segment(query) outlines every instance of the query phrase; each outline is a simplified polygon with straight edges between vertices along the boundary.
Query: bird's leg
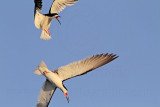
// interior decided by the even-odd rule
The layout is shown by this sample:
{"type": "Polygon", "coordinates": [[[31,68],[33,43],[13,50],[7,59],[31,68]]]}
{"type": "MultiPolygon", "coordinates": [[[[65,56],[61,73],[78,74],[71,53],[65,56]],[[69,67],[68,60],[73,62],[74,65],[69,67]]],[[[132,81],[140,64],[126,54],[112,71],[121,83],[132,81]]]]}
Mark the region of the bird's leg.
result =
{"type": "Polygon", "coordinates": [[[56,18],[59,23],[61,24],[61,23],[58,18],[61,16],[57,16],[56,18]]]}
{"type": "Polygon", "coordinates": [[[48,28],[47,31],[50,37],[50,33],[48,28]]]}
{"type": "Polygon", "coordinates": [[[45,28],[44,30],[50,37],[50,33],[48,28],[47,31],[45,28]]]}
{"type": "Polygon", "coordinates": [[[66,91],[65,96],[69,104],[69,97],[66,91]]]}
{"type": "Polygon", "coordinates": [[[46,74],[51,72],[46,71],[45,71],[44,70],[43,75],[47,75],[46,74]]]}

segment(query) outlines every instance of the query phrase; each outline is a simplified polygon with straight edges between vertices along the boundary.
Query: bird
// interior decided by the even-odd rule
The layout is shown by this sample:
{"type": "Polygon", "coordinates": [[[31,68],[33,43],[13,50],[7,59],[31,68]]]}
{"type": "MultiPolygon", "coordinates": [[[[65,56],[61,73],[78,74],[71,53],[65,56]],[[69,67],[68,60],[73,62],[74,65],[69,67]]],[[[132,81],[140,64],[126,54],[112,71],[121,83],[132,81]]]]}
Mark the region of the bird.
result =
{"type": "Polygon", "coordinates": [[[54,0],[50,8],[49,13],[45,14],[40,13],[39,11],[42,10],[42,0],[34,0],[35,5],[34,12],[34,23],[36,28],[41,29],[42,29],[41,37],[39,38],[46,40],[52,39],[51,38],[51,34],[50,36],[49,28],[51,24],[52,19],[56,18],[59,23],[61,24],[61,23],[58,18],[61,17],[57,14],[60,12],[67,6],[75,5],[73,4],[75,3],[79,0],[54,0]]]}
{"type": "Polygon", "coordinates": [[[49,70],[46,64],[45,64],[43,60],[33,72],[36,74],[40,75],[44,75],[46,78],[46,80],[43,85],[40,91],[39,98],[38,97],[37,107],[48,107],[48,106],[53,95],[57,88],[59,88],[64,94],[69,104],[69,98],[67,89],[63,84],[63,82],[69,79],[74,77],[83,75],[93,70],[106,64],[119,57],[115,54],[111,54],[105,53],[107,54],[101,54],[93,55],[92,57],[88,57],[85,59],[79,61],[73,62],[67,65],[61,67],[53,71],[49,70]]]}

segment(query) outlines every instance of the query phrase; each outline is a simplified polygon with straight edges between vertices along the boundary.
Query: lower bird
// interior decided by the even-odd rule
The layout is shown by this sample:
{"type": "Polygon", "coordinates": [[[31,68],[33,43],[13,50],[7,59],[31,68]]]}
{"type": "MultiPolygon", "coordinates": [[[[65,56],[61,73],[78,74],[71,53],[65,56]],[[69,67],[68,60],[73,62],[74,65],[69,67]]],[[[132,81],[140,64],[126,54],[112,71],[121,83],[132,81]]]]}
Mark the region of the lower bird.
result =
{"type": "Polygon", "coordinates": [[[107,54],[98,54],[80,61],[74,62],[67,65],[61,67],[56,70],[52,71],[51,72],[43,61],[42,61],[34,71],[34,73],[38,74],[39,75],[44,75],[46,77],[46,81],[44,83],[40,92],[39,98],[38,100],[37,107],[48,107],[48,106],[53,95],[57,87],[58,88],[64,93],[64,94],[69,104],[69,98],[66,87],[63,85],[63,81],[67,80],[71,78],[85,74],[95,69],[108,63],[117,58],[118,58],[118,56],[114,54],[110,54],[106,53],[107,54]]]}

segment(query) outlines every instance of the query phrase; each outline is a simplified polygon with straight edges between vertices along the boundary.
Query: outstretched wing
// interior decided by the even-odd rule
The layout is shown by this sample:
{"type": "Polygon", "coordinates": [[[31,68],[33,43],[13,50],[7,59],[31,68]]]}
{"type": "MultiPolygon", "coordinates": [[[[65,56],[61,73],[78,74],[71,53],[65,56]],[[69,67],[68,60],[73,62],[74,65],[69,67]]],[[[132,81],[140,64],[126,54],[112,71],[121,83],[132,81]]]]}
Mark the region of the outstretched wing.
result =
{"type": "Polygon", "coordinates": [[[41,90],[40,93],[37,105],[37,107],[48,107],[48,106],[53,95],[56,89],[56,86],[52,84],[49,80],[46,80],[43,85],[41,90]]]}
{"type": "Polygon", "coordinates": [[[66,6],[70,6],[77,2],[79,0],[54,0],[54,2],[53,2],[51,7],[49,13],[58,13],[62,11],[66,6]]]}
{"type": "Polygon", "coordinates": [[[106,54],[102,54],[93,56],[89,58],[87,58],[83,60],[76,62],[74,62],[65,66],[61,67],[58,69],[52,72],[56,73],[57,73],[57,74],[63,81],[73,77],[85,74],[90,71],[106,64],[117,58],[118,56],[112,54],[108,54],[108,53],[106,54]]]}
{"type": "Polygon", "coordinates": [[[38,11],[41,10],[42,10],[42,0],[34,0],[35,5],[34,14],[34,21],[35,25],[38,29],[42,29],[42,25],[45,15],[42,14],[38,11]]]}

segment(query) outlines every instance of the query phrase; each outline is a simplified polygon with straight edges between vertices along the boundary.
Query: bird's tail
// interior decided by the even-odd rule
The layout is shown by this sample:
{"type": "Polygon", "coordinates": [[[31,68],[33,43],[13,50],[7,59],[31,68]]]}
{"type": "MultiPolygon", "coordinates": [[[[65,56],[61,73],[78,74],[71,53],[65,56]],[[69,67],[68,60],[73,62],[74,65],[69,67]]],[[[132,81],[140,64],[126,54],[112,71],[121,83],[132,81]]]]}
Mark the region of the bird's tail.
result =
{"type": "Polygon", "coordinates": [[[44,61],[41,61],[41,62],[35,70],[33,71],[35,74],[42,75],[42,74],[41,70],[43,69],[47,69],[45,68],[49,69],[48,68],[46,64],[45,65],[44,61]],[[41,69],[40,70],[40,68],[41,68],[41,69]]]}
{"type": "Polygon", "coordinates": [[[48,40],[52,38],[51,37],[49,31],[50,30],[47,30],[43,29],[41,35],[41,37],[40,38],[44,40],[48,40]]]}

